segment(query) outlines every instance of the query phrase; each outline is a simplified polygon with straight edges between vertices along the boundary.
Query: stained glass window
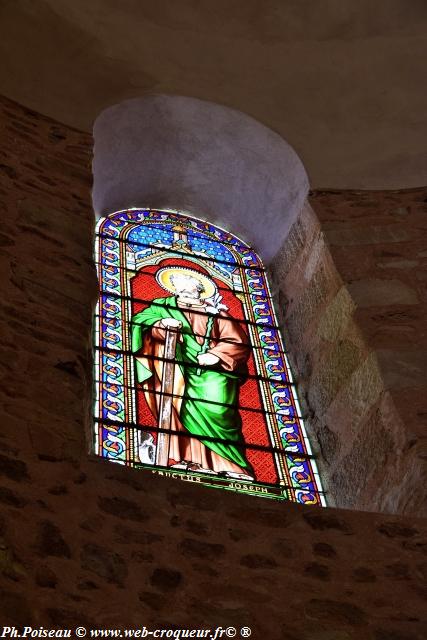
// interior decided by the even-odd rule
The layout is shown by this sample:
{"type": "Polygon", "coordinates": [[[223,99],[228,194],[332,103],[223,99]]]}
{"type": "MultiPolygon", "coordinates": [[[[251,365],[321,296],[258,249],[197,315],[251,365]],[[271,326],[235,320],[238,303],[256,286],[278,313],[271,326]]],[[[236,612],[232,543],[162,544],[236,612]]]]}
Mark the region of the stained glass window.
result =
{"type": "Polygon", "coordinates": [[[282,499],[316,505],[326,504],[319,477],[307,437],[285,349],[278,329],[264,266],[255,252],[246,244],[226,231],[201,220],[171,211],[132,209],[114,213],[102,219],[97,228],[95,253],[100,287],[95,326],[95,450],[99,456],[121,464],[184,480],[273,499],[282,499]]]}

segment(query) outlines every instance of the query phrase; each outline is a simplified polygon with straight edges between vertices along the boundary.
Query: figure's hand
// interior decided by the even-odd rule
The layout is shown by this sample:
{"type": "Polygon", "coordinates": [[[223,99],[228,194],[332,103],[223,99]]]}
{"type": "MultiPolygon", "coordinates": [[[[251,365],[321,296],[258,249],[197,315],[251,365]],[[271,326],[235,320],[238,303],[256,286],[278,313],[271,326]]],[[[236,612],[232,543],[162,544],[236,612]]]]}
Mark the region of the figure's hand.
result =
{"type": "Polygon", "coordinates": [[[173,318],[165,318],[161,320],[161,326],[165,328],[171,328],[180,329],[182,326],[182,322],[173,318]]]}
{"type": "Polygon", "coordinates": [[[197,356],[198,362],[200,365],[205,366],[211,366],[216,364],[220,361],[219,357],[211,353],[206,353],[204,354],[200,354],[197,356]]]}

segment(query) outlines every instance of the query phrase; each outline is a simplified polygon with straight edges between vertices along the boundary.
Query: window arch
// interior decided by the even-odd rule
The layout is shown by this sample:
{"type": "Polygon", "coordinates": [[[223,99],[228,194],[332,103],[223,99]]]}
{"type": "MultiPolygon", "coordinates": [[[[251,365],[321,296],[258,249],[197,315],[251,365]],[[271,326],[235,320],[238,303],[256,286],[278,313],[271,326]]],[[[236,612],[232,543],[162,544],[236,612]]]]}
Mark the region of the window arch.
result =
{"type": "Polygon", "coordinates": [[[184,480],[265,497],[318,505],[325,504],[319,477],[307,437],[285,350],[278,328],[264,266],[255,252],[237,237],[210,223],[171,210],[129,209],[111,214],[101,219],[97,226],[95,252],[100,288],[95,327],[95,378],[96,392],[94,434],[96,454],[115,462],[184,480]]]}

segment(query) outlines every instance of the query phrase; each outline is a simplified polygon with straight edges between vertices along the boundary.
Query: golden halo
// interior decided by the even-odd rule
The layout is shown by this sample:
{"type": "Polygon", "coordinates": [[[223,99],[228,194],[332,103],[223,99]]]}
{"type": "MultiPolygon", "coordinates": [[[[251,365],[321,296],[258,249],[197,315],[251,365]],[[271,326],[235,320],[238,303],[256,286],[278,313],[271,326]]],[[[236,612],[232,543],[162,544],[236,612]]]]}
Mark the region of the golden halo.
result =
{"type": "Polygon", "coordinates": [[[190,276],[198,280],[204,288],[204,290],[200,295],[200,299],[207,299],[212,297],[215,293],[217,289],[215,283],[208,277],[193,269],[181,267],[166,267],[159,270],[156,275],[156,279],[160,286],[171,293],[175,294],[176,291],[171,281],[171,275],[183,275],[190,276]]]}

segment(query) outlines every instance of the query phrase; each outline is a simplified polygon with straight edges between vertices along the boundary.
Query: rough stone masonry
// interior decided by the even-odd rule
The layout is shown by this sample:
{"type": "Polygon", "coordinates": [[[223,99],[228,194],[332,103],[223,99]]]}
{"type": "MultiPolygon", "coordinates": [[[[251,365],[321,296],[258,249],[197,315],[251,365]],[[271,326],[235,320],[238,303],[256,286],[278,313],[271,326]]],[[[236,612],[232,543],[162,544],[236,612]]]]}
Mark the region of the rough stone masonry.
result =
{"type": "MultiPolygon", "coordinates": [[[[5,100],[1,101],[0,195],[2,222],[0,233],[2,276],[0,363],[1,370],[0,499],[0,625],[104,628],[250,626],[253,638],[296,640],[420,640],[427,635],[426,617],[427,539],[425,522],[415,516],[335,509],[319,510],[212,490],[108,464],[90,455],[91,358],[91,320],[96,284],[92,253],[93,216],[91,206],[91,138],[5,100]]],[[[422,228],[423,190],[390,194],[316,193],[312,201],[322,226],[332,221],[330,245],[334,264],[330,276],[308,260],[305,268],[312,272],[309,295],[282,301],[289,313],[289,339],[307,341],[311,326],[340,373],[295,355],[300,377],[314,380],[306,394],[316,394],[326,413],[345,416],[346,398],[354,398],[361,379],[352,375],[363,366],[370,376],[373,370],[360,355],[372,342],[383,347],[385,364],[392,344],[405,338],[405,350],[421,352],[422,330],[421,288],[426,285],[418,270],[423,258],[417,244],[422,228]],[[381,227],[388,216],[407,222],[412,244],[389,247],[373,242],[362,249],[351,244],[332,244],[352,236],[347,229],[365,226],[360,217],[368,210],[379,217],[374,226],[381,227]],[[370,305],[373,293],[381,299],[383,272],[402,283],[403,306],[394,301],[389,311],[370,305]],[[351,300],[341,286],[325,301],[325,282],[332,279],[358,282],[351,300]],[[350,324],[344,332],[337,316],[346,318],[358,305],[358,330],[350,324]],[[307,327],[298,324],[294,301],[305,311],[307,327]],[[315,299],[322,300],[322,315],[314,312],[315,299]],[[335,349],[336,338],[345,346],[341,353],[335,349]],[[333,395],[338,386],[344,395],[333,395]]],[[[320,418],[316,426],[325,456],[336,473],[351,461],[345,457],[346,440],[337,434],[338,424],[320,418]]],[[[404,390],[408,419],[422,411],[415,360],[403,357],[413,385],[404,390]]],[[[302,231],[295,229],[289,247],[304,245],[302,231]]],[[[400,375],[403,369],[396,367],[391,375],[400,375]]],[[[368,415],[362,427],[369,431],[368,415]]]]}

